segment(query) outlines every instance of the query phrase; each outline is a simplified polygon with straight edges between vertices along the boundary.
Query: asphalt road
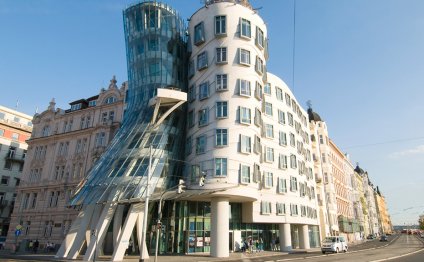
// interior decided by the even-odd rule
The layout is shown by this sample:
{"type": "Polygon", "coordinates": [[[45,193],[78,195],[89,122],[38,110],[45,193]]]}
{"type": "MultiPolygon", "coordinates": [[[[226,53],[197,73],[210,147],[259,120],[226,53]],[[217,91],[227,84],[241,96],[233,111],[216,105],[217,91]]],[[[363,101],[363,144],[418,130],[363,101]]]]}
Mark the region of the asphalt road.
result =
{"type": "Polygon", "coordinates": [[[250,259],[247,256],[237,261],[252,261],[257,262],[261,261],[272,262],[302,260],[306,259],[310,262],[335,261],[358,262],[378,262],[385,261],[416,262],[424,262],[424,242],[416,236],[406,235],[398,235],[396,236],[390,236],[388,242],[381,242],[377,240],[372,240],[350,248],[347,253],[331,254],[326,254],[324,255],[318,252],[303,254],[294,254],[250,259]]]}

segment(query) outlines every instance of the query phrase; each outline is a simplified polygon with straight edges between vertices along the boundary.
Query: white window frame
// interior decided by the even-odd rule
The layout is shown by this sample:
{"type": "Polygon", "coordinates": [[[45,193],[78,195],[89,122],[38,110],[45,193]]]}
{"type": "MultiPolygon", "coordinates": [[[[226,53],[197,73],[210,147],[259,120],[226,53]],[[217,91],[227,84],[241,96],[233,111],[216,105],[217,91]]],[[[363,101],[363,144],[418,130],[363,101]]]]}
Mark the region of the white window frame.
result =
{"type": "Polygon", "coordinates": [[[265,149],[265,153],[264,151],[265,157],[265,162],[272,163],[274,162],[274,148],[270,147],[267,147],[266,145],[265,149]]]}
{"type": "Polygon", "coordinates": [[[273,173],[268,171],[264,171],[263,174],[264,172],[264,183],[263,183],[265,188],[272,188],[273,186],[273,173]]]}
{"type": "Polygon", "coordinates": [[[271,124],[265,124],[265,137],[268,138],[274,138],[274,132],[273,125],[271,124]]]}
{"type": "Polygon", "coordinates": [[[239,122],[242,124],[250,125],[251,123],[251,109],[246,107],[239,107],[239,122]]]}
{"type": "Polygon", "coordinates": [[[226,16],[224,15],[217,15],[219,16],[215,16],[214,23],[215,21],[215,35],[218,36],[224,36],[227,34],[226,31],[226,16]]]}
{"type": "Polygon", "coordinates": [[[281,203],[277,202],[276,205],[276,214],[279,215],[286,215],[286,207],[285,203],[281,203]]]}
{"type": "Polygon", "coordinates": [[[255,67],[256,72],[261,75],[264,73],[264,64],[262,59],[258,56],[256,56],[256,60],[255,67]]]}
{"type": "Polygon", "coordinates": [[[238,79],[239,89],[239,95],[241,96],[250,97],[251,95],[251,84],[249,80],[243,79],[238,79]]]}
{"type": "Polygon", "coordinates": [[[287,155],[281,154],[279,154],[279,168],[282,169],[287,169],[288,167],[288,159],[287,155]]]}
{"type": "Polygon", "coordinates": [[[285,112],[281,110],[278,109],[278,123],[285,125],[286,123],[285,112]]]}
{"type": "Polygon", "coordinates": [[[203,44],[205,41],[205,34],[204,25],[203,21],[194,26],[193,43],[197,46],[203,44]]]}
{"type": "Polygon", "coordinates": [[[264,34],[262,30],[258,27],[256,27],[256,45],[261,49],[265,48],[264,47],[264,34]]]}
{"type": "Polygon", "coordinates": [[[251,145],[251,137],[249,136],[244,135],[240,135],[240,152],[246,154],[250,154],[252,150],[251,145]]]}
{"type": "Polygon", "coordinates": [[[228,60],[227,47],[217,47],[216,50],[216,63],[219,64],[227,64],[228,62],[228,60]]]}
{"type": "Polygon", "coordinates": [[[297,178],[293,176],[291,176],[290,179],[290,191],[293,192],[297,192],[298,188],[297,178]]]}
{"type": "Polygon", "coordinates": [[[261,214],[264,215],[270,215],[272,212],[272,206],[271,208],[272,203],[268,201],[261,201],[261,214]]]}
{"type": "Polygon", "coordinates": [[[265,102],[265,114],[269,116],[273,116],[273,104],[269,102],[265,102]]]}
{"type": "Polygon", "coordinates": [[[208,59],[207,52],[205,51],[197,55],[197,70],[200,71],[207,68],[208,66],[208,59]]]}
{"type": "Polygon", "coordinates": [[[227,177],[227,174],[228,162],[227,158],[215,158],[214,161],[214,176],[217,177],[227,177]],[[219,167],[219,168],[216,167],[220,166],[219,167]],[[219,172],[219,174],[216,173],[219,172]]]}
{"type": "Polygon", "coordinates": [[[204,82],[200,84],[199,85],[199,100],[203,100],[208,98],[209,96],[209,82],[207,81],[205,82],[204,82]]]}
{"type": "Polygon", "coordinates": [[[239,49],[239,64],[247,66],[250,66],[251,62],[250,55],[250,51],[246,49],[240,48],[239,49]]]}
{"type": "Polygon", "coordinates": [[[217,101],[216,104],[216,117],[217,119],[221,119],[228,118],[228,101],[217,101]]]}
{"type": "Polygon", "coordinates": [[[271,85],[270,83],[266,83],[264,86],[263,92],[265,93],[263,94],[271,95],[271,85]]]}
{"type": "Polygon", "coordinates": [[[279,194],[283,194],[287,193],[287,179],[283,178],[279,177],[281,178],[278,178],[278,192],[279,194]]]}
{"type": "Polygon", "coordinates": [[[279,145],[282,146],[287,146],[287,134],[285,132],[281,131],[279,131],[279,145]]]}
{"type": "Polygon", "coordinates": [[[218,147],[223,147],[228,146],[228,129],[226,128],[217,128],[215,134],[216,132],[215,146],[218,147]]]}
{"type": "Polygon", "coordinates": [[[227,91],[228,89],[228,74],[217,74],[216,77],[216,91],[227,91]]]}
{"type": "Polygon", "coordinates": [[[244,18],[240,18],[240,27],[239,29],[240,33],[240,37],[243,38],[250,39],[251,37],[251,24],[250,20],[244,18]]]}
{"type": "Polygon", "coordinates": [[[249,184],[251,181],[250,166],[246,165],[240,165],[240,182],[243,184],[249,184]]]}

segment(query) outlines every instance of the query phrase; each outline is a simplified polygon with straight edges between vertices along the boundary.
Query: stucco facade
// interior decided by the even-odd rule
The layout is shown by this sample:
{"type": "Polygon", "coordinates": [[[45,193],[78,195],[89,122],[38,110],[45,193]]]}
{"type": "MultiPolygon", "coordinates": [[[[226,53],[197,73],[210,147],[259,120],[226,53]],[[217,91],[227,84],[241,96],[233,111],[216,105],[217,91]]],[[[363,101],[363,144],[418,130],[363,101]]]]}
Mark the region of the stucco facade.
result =
{"type": "Polygon", "coordinates": [[[68,208],[69,200],[75,192],[77,185],[84,180],[87,172],[103,152],[118,129],[123,118],[126,84],[118,88],[114,77],[107,89],[102,89],[98,95],[85,99],[81,99],[70,103],[71,108],[66,110],[55,107],[53,99],[47,110],[34,116],[33,123],[34,127],[31,137],[28,141],[28,150],[21,182],[17,190],[17,196],[12,217],[12,222],[8,234],[6,245],[10,248],[17,243],[21,243],[20,248],[24,250],[29,240],[39,240],[41,248],[47,243],[60,244],[69,229],[72,222],[78,214],[78,210],[68,208]],[[19,224],[22,228],[20,237],[15,237],[15,228],[19,224]]]}

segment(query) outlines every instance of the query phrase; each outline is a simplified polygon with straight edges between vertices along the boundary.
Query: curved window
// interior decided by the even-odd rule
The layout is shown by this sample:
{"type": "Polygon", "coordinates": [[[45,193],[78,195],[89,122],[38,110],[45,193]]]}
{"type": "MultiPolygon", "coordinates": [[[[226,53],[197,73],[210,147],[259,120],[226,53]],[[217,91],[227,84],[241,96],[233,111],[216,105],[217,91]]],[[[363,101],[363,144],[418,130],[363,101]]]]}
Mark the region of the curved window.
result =
{"type": "Polygon", "coordinates": [[[106,98],[104,103],[106,104],[110,104],[116,102],[117,101],[116,97],[112,96],[111,96],[107,98],[106,98]]]}

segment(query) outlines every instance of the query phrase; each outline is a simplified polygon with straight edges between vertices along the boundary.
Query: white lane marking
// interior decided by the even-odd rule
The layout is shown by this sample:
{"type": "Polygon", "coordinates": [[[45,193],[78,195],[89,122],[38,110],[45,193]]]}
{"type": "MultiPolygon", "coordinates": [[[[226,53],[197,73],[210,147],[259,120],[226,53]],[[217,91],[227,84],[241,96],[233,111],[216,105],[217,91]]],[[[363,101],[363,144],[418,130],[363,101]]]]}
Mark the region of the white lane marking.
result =
{"type": "Polygon", "coordinates": [[[420,252],[424,251],[424,249],[422,249],[409,253],[397,256],[387,258],[378,260],[368,261],[371,262],[378,262],[392,260],[398,258],[399,258],[410,255],[420,252]]]}

